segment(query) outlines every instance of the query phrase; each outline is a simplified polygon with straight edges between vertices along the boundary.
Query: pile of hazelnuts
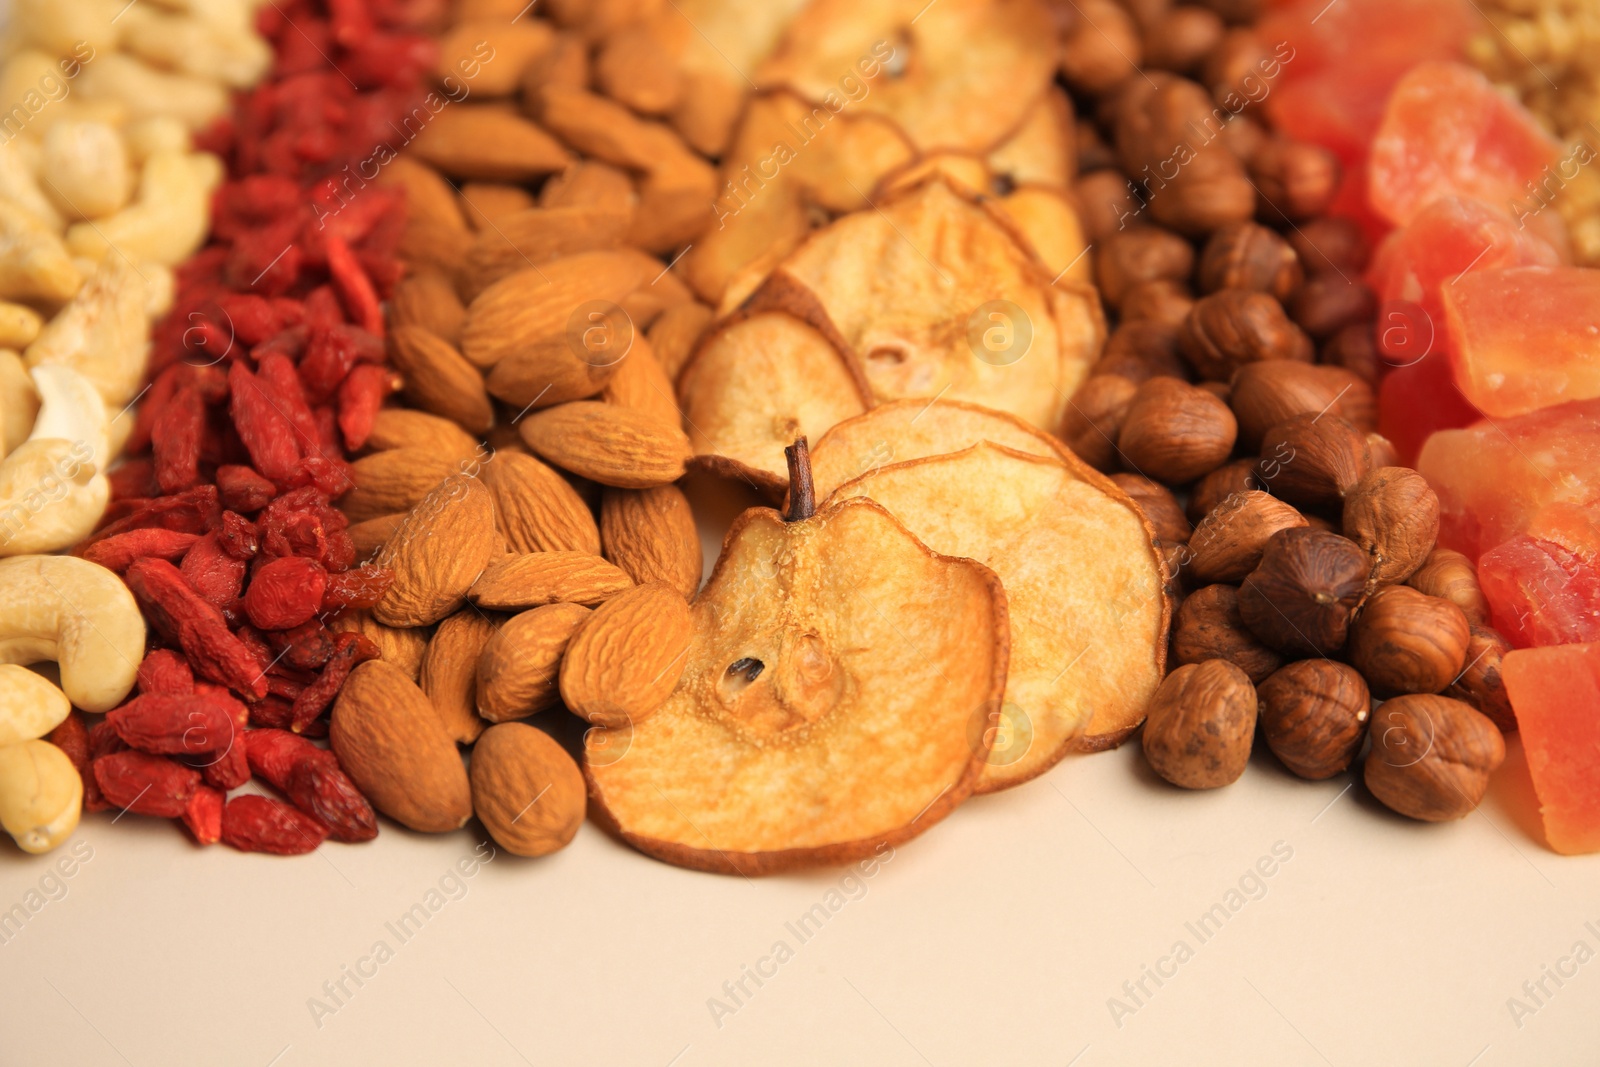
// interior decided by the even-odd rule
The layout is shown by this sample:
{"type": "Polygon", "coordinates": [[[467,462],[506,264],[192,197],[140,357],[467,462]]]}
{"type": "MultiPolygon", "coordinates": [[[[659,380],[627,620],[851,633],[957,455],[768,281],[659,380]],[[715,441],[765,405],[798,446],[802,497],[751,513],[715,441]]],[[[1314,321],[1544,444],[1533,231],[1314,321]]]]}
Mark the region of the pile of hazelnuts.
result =
{"type": "Polygon", "coordinates": [[[1108,474],[1142,505],[1156,531],[1169,568],[1168,594],[1176,601],[1171,660],[1177,665],[1154,696],[1141,741],[1150,765],[1169,782],[1196,789],[1227,785],[1242,775],[1258,731],[1285,768],[1306,779],[1326,779],[1350,769],[1371,741],[1362,774],[1372,793],[1395,811],[1430,822],[1460,817],[1476,808],[1505,752],[1501,733],[1516,728],[1499,673],[1508,642],[1489,626],[1487,607],[1468,558],[1437,546],[1440,501],[1418,472],[1398,465],[1392,445],[1375,431],[1371,293],[1360,279],[1365,253],[1359,231],[1337,220],[1323,218],[1298,229],[1293,240],[1254,220],[1226,224],[1198,243],[1148,222],[1111,235],[1096,250],[1100,291],[1119,317],[1104,354],[1075,398],[1064,433],[1078,455],[1108,474]],[[1313,235],[1332,236],[1321,250],[1300,249],[1313,235]]]}

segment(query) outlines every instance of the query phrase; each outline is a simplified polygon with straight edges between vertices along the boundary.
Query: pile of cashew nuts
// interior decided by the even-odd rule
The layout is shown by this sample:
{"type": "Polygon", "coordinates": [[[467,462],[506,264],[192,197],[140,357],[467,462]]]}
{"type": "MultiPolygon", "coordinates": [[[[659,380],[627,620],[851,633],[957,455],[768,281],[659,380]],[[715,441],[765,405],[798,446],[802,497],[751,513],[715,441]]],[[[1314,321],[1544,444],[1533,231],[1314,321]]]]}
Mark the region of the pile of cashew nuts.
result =
{"type": "Polygon", "coordinates": [[[272,50],[252,29],[256,0],[14,0],[0,40],[0,303],[0,823],[26,852],[46,852],[72,833],[81,812],[82,781],[66,753],[42,738],[76,707],[88,712],[109,712],[130,693],[145,647],[145,627],[136,603],[117,575],[82,559],[48,555],[70,548],[92,533],[110,501],[107,474],[134,425],[134,408],[147,372],[151,323],[171,308],[175,267],[199,249],[209,231],[211,194],[223,177],[222,161],[193,147],[193,134],[227,112],[233,90],[254,84],[270,67],[272,50]]]}

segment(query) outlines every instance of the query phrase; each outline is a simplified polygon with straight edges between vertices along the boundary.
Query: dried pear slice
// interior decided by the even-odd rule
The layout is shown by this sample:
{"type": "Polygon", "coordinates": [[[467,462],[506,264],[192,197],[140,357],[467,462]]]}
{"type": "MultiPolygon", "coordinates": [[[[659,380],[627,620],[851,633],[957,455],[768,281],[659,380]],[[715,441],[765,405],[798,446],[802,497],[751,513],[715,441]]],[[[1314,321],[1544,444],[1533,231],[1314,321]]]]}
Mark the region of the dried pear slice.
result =
{"type": "Polygon", "coordinates": [[[730,530],[712,577],[693,605],[695,633],[681,680],[668,702],[647,721],[619,729],[593,729],[585,738],[585,770],[596,815],[642,852],[679,866],[750,875],[853,861],[910,839],[939,821],[971,792],[987,755],[987,723],[1005,687],[1008,636],[1005,597],[993,572],[978,563],[933,554],[877,503],[851,499],[792,522],[765,508],[747,510],[730,530]]]}
{"type": "Polygon", "coordinates": [[[784,85],[811,100],[841,99],[841,76],[853,71],[862,57],[881,57],[885,74],[870,82],[870,92],[845,106],[892,118],[920,149],[988,150],[1021,124],[1032,102],[1051,81],[1057,56],[1055,27],[1042,5],[1030,0],[813,0],[792,22],[776,48],[759,69],[755,80],[763,87],[784,85]]]}
{"type": "Polygon", "coordinates": [[[1034,102],[1020,125],[1009,138],[987,154],[986,163],[993,174],[1009,185],[1039,184],[1064,189],[1073,181],[1076,169],[1076,149],[1074,119],[1071,103],[1059,88],[1050,85],[1034,102]]]}
{"type": "MultiPolygon", "coordinates": [[[[1086,254],[1086,239],[1077,210],[1063,190],[1043,185],[1023,185],[992,202],[1026,239],[1030,247],[1058,286],[1063,286],[1080,294],[1092,290],[1091,258],[1086,254]]],[[[1085,312],[1083,321],[1092,320],[1092,313],[1085,312]]],[[[1080,295],[1076,299],[1088,299],[1080,295]]]]}
{"type": "Polygon", "coordinates": [[[912,460],[878,469],[837,489],[832,502],[864,497],[878,501],[934,551],[977,560],[996,570],[1005,588],[1011,629],[1011,659],[1004,705],[978,792],[993,792],[1030,780],[1074,750],[1114,745],[1137,726],[1164,673],[1169,615],[1163,568],[1144,515],[1124,493],[1056,458],[1028,454],[985,441],[961,452],[912,460]]]}

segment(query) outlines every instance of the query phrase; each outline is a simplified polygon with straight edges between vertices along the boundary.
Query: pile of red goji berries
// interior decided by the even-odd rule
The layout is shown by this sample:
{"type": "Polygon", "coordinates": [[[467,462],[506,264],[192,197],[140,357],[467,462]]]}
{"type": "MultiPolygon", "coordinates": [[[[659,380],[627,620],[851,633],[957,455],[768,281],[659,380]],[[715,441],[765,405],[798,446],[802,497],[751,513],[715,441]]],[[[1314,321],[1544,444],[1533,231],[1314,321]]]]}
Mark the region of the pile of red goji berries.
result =
{"type": "Polygon", "coordinates": [[[367,841],[378,833],[374,812],[328,751],[306,739],[327,734],[326,714],[350,670],[379,653],[370,639],[328,627],[341,612],[372,607],[393,578],[387,571],[357,562],[346,520],[331,503],[351,487],[346,454],[363,446],[385,396],[399,384],[384,363],[382,301],[402,274],[396,251],[404,223],[403,194],[360,178],[422,96],[436,54],[431,40],[413,30],[438,12],[439,0],[280,0],[261,9],[257,28],[276,48],[276,64],[265,82],[238,99],[233,117],[200,140],[228,163],[229,178],[215,195],[212,242],[179,270],[175,308],[152,339],[152,374],[122,466],[111,472],[113,498],[102,528],[76,552],[123,575],[150,624],[156,646],[139,670],[137,695],[90,729],[77,713],[52,736],[73,758],[84,778],[86,811],[110,809],[181,819],[199,842],[284,854],[310,851],[324,840],[367,841]],[[278,790],[290,803],[262,796],[226,796],[255,776],[278,790]]]}

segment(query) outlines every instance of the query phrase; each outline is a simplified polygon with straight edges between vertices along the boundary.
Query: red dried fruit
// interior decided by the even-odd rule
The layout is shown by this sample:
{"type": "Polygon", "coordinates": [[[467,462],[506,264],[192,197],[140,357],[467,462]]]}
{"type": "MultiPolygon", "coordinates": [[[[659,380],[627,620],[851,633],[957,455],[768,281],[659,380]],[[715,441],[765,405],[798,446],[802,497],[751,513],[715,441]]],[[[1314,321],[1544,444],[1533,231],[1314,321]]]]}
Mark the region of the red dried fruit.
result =
{"type": "Polygon", "coordinates": [[[297,855],[315,850],[328,835],[328,830],[320,821],[282,802],[263,796],[245,795],[229,799],[222,812],[221,838],[224,843],[243,852],[261,852],[279,855],[297,855]]]}
{"type": "Polygon", "coordinates": [[[82,776],[87,774],[90,761],[89,732],[82,713],[75,709],[44,738],[63,751],[82,776]]]}
{"type": "Polygon", "coordinates": [[[216,470],[216,480],[222,506],[234,512],[247,513],[258,511],[267,505],[277,494],[277,486],[249,467],[237,465],[223,465],[216,470]]]}
{"type": "Polygon", "coordinates": [[[127,459],[106,475],[110,485],[110,495],[113,502],[159,495],[161,490],[156,480],[154,461],[146,458],[127,459]]]}
{"type": "Polygon", "coordinates": [[[140,558],[157,558],[171,561],[183,557],[199,539],[196,534],[153,528],[146,528],[115,535],[89,545],[83,552],[83,558],[119,573],[140,558]]]}
{"type": "Polygon", "coordinates": [[[326,664],[335,650],[334,635],[319,621],[314,619],[290,630],[269,632],[265,636],[282,662],[301,670],[318,670],[326,664]]]}
{"type": "Polygon", "coordinates": [[[141,663],[137,675],[139,691],[143,694],[187,695],[194,691],[195,685],[193,674],[188,662],[178,653],[169,649],[159,649],[149,653],[141,663]]]}
{"type": "Polygon", "coordinates": [[[287,731],[293,720],[292,704],[289,700],[270,695],[263,700],[249,704],[249,725],[254,728],[273,728],[287,731]]]}
{"type": "Polygon", "coordinates": [[[351,843],[373,840],[378,834],[376,815],[370,803],[337,764],[313,760],[304,760],[294,765],[283,791],[296,806],[328,827],[330,835],[334,840],[351,843]]]}
{"type": "Polygon", "coordinates": [[[200,784],[200,773],[167,757],[129,750],[101,756],[93,761],[92,772],[104,799],[110,805],[137,814],[171,818],[182,816],[194,791],[200,784]]]}
{"type": "Polygon", "coordinates": [[[198,843],[203,846],[217,843],[222,838],[222,821],[225,799],[223,790],[203,784],[196,787],[181,817],[184,824],[198,843]]]}
{"type": "Polygon", "coordinates": [[[177,568],[162,560],[140,560],[128,569],[125,579],[148,619],[167,641],[178,646],[199,675],[224,685],[248,697],[258,699],[267,693],[266,681],[254,656],[229,630],[220,611],[193,591],[177,568]]]}
{"type": "Polygon", "coordinates": [[[169,694],[157,693],[141,695],[109,713],[106,720],[123,740],[133,749],[156,754],[193,755],[223,752],[232,744],[236,726],[231,710],[224,707],[209,695],[197,692],[190,694],[169,694]]]}
{"type": "Polygon", "coordinates": [[[98,531],[85,545],[136,529],[159,528],[171,531],[202,534],[212,527],[220,518],[221,511],[216,486],[200,485],[181,493],[170,496],[124,501],[125,515],[98,531]]]}
{"type": "Polygon", "coordinates": [[[103,720],[88,730],[88,757],[91,764],[100,757],[114,753],[127,751],[128,747],[111,725],[103,720]]]}
{"type": "Polygon", "coordinates": [[[180,569],[192,589],[208,602],[226,614],[237,614],[248,566],[245,562],[235,558],[223,549],[219,534],[209,534],[198,540],[183,560],[180,569]]]}
{"type": "Polygon", "coordinates": [[[269,784],[281,790],[285,789],[290,773],[296,764],[310,760],[326,760],[337,766],[337,757],[329,750],[320,748],[301,736],[282,729],[252,729],[245,734],[245,746],[252,773],[269,784]]]}
{"type": "Polygon", "coordinates": [[[340,386],[338,393],[338,423],[345,449],[355,452],[364,446],[374,426],[376,417],[385,398],[396,389],[396,378],[392,371],[382,366],[363,364],[353,368],[340,386]]]}
{"type": "Polygon", "coordinates": [[[269,560],[256,568],[244,596],[244,609],[254,625],[263,630],[287,630],[299,626],[313,618],[321,607],[328,580],[327,571],[317,561],[297,556],[287,556],[269,560]]]}
{"type": "Polygon", "coordinates": [[[240,742],[237,738],[229,748],[201,763],[195,764],[201,772],[203,780],[207,785],[226,792],[244,785],[250,778],[248,763],[240,742]]]}
{"type": "Polygon", "coordinates": [[[306,727],[326,711],[342,687],[351,670],[361,663],[381,657],[380,650],[371,640],[358,633],[346,632],[338,635],[334,654],[315,683],[309,686],[295,699],[291,728],[296,732],[304,732],[306,727]]]}
{"type": "Polygon", "coordinates": [[[329,271],[350,318],[358,325],[374,336],[381,337],[384,331],[383,312],[374,287],[344,239],[336,234],[328,234],[326,242],[329,271]]]}
{"type": "Polygon", "coordinates": [[[163,407],[152,428],[152,444],[158,482],[164,493],[176,493],[193,486],[200,480],[199,461],[206,412],[198,389],[190,384],[179,389],[163,407]]]}
{"type": "Polygon", "coordinates": [[[231,557],[242,562],[248,562],[256,557],[260,550],[260,533],[256,524],[233,511],[224,511],[216,536],[220,547],[231,557]]]}
{"type": "Polygon", "coordinates": [[[288,484],[295,474],[301,455],[297,442],[293,422],[268,393],[258,378],[240,363],[235,362],[230,370],[231,410],[234,425],[257,470],[268,479],[279,485],[288,484]]]}
{"type": "Polygon", "coordinates": [[[347,609],[368,609],[377,604],[394,580],[393,571],[370,563],[330,576],[322,604],[322,611],[331,613],[347,609]]]}

